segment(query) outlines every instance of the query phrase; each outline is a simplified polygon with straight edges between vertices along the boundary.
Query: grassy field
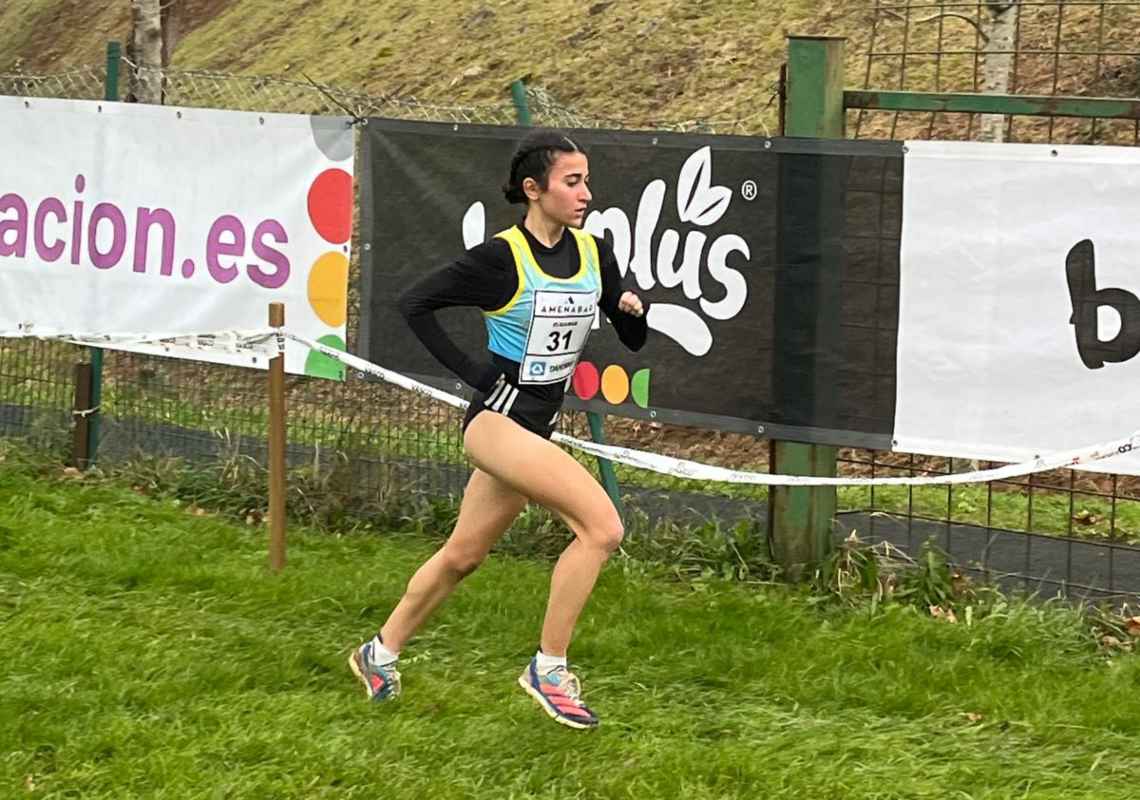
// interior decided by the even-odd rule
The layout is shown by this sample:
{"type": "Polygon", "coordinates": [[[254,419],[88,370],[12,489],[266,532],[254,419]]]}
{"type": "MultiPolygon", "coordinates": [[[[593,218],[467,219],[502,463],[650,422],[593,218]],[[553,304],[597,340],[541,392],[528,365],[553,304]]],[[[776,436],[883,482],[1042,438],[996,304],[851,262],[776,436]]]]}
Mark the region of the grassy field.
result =
{"type": "Polygon", "coordinates": [[[788,588],[717,582],[666,582],[645,566],[620,557],[605,571],[571,653],[603,727],[585,736],[553,725],[512,682],[536,644],[549,564],[494,554],[405,653],[405,695],[396,705],[370,706],[343,664],[349,648],[372,630],[433,544],[431,538],[363,531],[343,537],[292,529],[289,567],[278,577],[266,572],[264,531],[149,498],[107,481],[68,480],[9,460],[0,467],[0,621],[5,659],[0,674],[0,796],[48,798],[600,797],[785,798],[1128,798],[1134,796],[1131,758],[1140,742],[1140,663],[1133,655],[1108,656],[1097,648],[1085,617],[1064,608],[1001,602],[988,616],[950,625],[904,605],[852,610],[788,588]]]}

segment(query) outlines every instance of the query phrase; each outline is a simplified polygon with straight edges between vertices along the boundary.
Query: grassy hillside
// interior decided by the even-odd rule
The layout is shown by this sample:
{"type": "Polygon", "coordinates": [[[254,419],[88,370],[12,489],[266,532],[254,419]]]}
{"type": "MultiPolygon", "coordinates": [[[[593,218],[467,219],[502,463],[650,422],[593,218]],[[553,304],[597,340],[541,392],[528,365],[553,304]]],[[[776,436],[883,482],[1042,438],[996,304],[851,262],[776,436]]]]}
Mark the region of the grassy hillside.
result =
{"type": "MultiPolygon", "coordinates": [[[[980,37],[971,21],[979,12],[936,14],[919,2],[911,14],[876,8],[877,3],[834,0],[504,0],[380,0],[367,4],[338,0],[178,0],[178,38],[173,67],[303,79],[302,72],[316,80],[369,93],[462,105],[504,102],[510,80],[524,76],[585,117],[602,117],[636,125],[693,120],[744,121],[740,126],[717,125],[718,131],[762,132],[776,124],[773,91],[789,33],[848,37],[847,84],[935,91],[975,91],[980,37]]],[[[1065,3],[1024,6],[1018,26],[1012,91],[1025,93],[1136,96],[1140,91],[1140,73],[1129,34],[1140,25],[1140,3],[1065,3]]],[[[53,72],[72,65],[101,63],[107,39],[126,40],[129,32],[129,0],[6,0],[0,4],[0,71],[53,72]]],[[[892,116],[853,127],[862,136],[903,135],[892,116]]],[[[957,115],[937,125],[939,136],[970,135],[966,118],[957,115]]],[[[933,135],[928,114],[903,127],[909,136],[933,135]]],[[[1044,138],[1096,140],[1098,131],[1074,130],[1057,137],[1050,125],[1044,138]]]]}
{"type": "MultiPolygon", "coordinates": [[[[367,91],[467,104],[503,101],[509,81],[527,75],[559,99],[589,113],[631,120],[678,120],[696,117],[737,119],[753,116],[769,104],[789,33],[852,35],[852,69],[866,45],[871,4],[804,0],[665,0],[570,2],[566,0],[461,0],[428,3],[409,0],[383,0],[363,6],[344,0],[190,0],[183,3],[173,67],[301,77],[302,70],[317,80],[367,91]]],[[[0,4],[0,71],[20,61],[26,71],[50,71],[75,63],[99,63],[106,39],[126,39],[129,27],[127,0],[94,4],[71,0],[10,0],[0,4]]]]}
{"type": "MultiPolygon", "coordinates": [[[[173,67],[302,79],[302,72],[316,80],[368,93],[454,105],[504,103],[510,80],[525,76],[585,118],[604,118],[638,126],[714,119],[717,131],[764,133],[776,126],[774,86],[789,34],[834,35],[848,38],[847,84],[932,91],[975,91],[978,87],[980,37],[973,23],[983,12],[971,8],[939,14],[917,0],[912,10],[899,12],[870,1],[828,0],[552,0],[378,0],[367,5],[337,0],[177,0],[178,41],[173,67]]],[[[1130,35],[1140,24],[1140,2],[1096,3],[1061,2],[1024,6],[1017,28],[1011,91],[1038,94],[1085,94],[1134,97],[1140,94],[1140,72],[1130,35]]],[[[0,4],[0,71],[54,72],[76,64],[101,64],[107,39],[128,39],[130,0],[6,0],[0,4]]],[[[975,128],[965,116],[898,116],[860,114],[850,130],[858,136],[970,136],[975,128]]],[[[1020,120],[1018,140],[1134,141],[1131,122],[1090,128],[1086,124],[1020,120]]],[[[251,105],[278,110],[298,109],[257,99],[251,105]]]]}

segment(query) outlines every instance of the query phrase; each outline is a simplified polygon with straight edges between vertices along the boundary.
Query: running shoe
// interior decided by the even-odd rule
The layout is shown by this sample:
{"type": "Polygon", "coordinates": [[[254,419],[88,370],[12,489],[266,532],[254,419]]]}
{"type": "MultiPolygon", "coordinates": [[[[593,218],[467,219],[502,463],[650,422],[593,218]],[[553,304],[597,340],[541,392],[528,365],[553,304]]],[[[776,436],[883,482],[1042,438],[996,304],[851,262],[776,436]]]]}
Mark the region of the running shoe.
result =
{"type": "Polygon", "coordinates": [[[349,665],[353,672],[365,686],[367,696],[373,701],[379,701],[396,698],[400,694],[401,686],[400,674],[393,663],[385,665],[375,664],[371,658],[372,642],[370,641],[353,650],[349,657],[349,665]]]}
{"type": "Polygon", "coordinates": [[[552,718],[559,723],[575,729],[591,729],[597,727],[599,719],[580,699],[580,683],[577,677],[562,666],[545,673],[538,673],[535,657],[519,677],[518,683],[543,709],[552,718]]]}

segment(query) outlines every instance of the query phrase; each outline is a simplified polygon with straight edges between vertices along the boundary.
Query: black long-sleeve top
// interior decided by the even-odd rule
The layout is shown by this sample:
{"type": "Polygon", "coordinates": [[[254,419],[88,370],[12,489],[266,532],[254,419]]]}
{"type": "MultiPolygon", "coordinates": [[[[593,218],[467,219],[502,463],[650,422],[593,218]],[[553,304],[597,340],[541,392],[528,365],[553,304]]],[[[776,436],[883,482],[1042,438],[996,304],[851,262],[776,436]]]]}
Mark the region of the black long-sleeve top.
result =
{"type": "MultiPolygon", "coordinates": [[[[399,310],[413,331],[437,360],[467,384],[482,392],[488,391],[502,374],[517,385],[519,364],[494,353],[485,353],[482,359],[473,358],[457,346],[445,332],[434,315],[438,309],[459,306],[474,306],[490,312],[506,305],[518,289],[518,275],[509,244],[499,237],[470,249],[453,262],[426,275],[402,293],[399,299],[399,310]]],[[[644,345],[647,335],[646,316],[636,317],[619,309],[618,304],[624,290],[620,272],[612,248],[602,239],[595,237],[599,252],[602,289],[599,307],[612,323],[622,343],[635,352],[644,345]]],[[[577,242],[568,229],[553,247],[545,247],[520,223],[522,230],[541,269],[552,277],[569,278],[578,272],[580,261],[577,242]]],[[[560,383],[526,387],[527,391],[552,402],[561,402],[566,384],[560,383]]],[[[648,303],[643,300],[644,309],[648,313],[648,303]]]]}

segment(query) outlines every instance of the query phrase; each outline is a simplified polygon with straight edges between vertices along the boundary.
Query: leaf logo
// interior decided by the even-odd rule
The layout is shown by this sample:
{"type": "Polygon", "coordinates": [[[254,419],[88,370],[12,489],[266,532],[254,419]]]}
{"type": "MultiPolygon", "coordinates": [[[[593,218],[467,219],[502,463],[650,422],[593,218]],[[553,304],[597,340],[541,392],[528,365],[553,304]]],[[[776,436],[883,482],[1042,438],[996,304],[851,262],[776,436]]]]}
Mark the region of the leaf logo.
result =
{"type": "Polygon", "coordinates": [[[693,153],[682,166],[678,177],[677,210],[681,221],[701,226],[707,226],[716,223],[726,211],[731,200],[732,190],[727,187],[711,185],[711,146],[705,146],[693,153]]]}
{"type": "Polygon", "coordinates": [[[672,339],[690,354],[699,357],[706,355],[712,347],[713,339],[709,326],[699,315],[687,308],[676,304],[656,302],[650,306],[647,319],[648,327],[672,339]]]}
{"type": "Polygon", "coordinates": [[[482,202],[476,202],[469,207],[462,221],[462,234],[465,248],[470,249],[484,242],[486,233],[485,209],[482,202]]]}

